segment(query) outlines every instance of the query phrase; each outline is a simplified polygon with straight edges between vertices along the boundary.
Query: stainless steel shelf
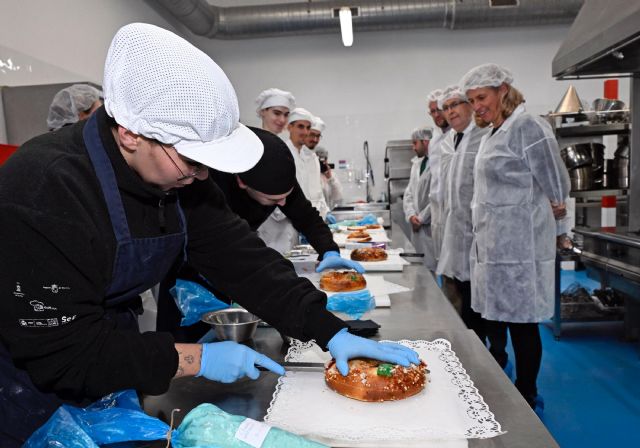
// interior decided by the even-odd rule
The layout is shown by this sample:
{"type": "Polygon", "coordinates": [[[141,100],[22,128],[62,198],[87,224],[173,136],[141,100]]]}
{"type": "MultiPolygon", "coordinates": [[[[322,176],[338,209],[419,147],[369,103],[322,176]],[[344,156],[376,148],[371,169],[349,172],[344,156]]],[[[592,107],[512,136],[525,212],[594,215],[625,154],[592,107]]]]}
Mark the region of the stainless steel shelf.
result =
{"type": "Polygon", "coordinates": [[[627,196],[627,189],[603,189],[599,190],[570,191],[570,197],[579,198],[600,198],[603,196],[610,196],[623,197],[627,196]]]}
{"type": "Polygon", "coordinates": [[[575,137],[592,136],[607,135],[628,133],[630,130],[630,125],[627,123],[614,123],[612,124],[586,125],[566,127],[557,127],[555,130],[557,137],[575,137]]]}

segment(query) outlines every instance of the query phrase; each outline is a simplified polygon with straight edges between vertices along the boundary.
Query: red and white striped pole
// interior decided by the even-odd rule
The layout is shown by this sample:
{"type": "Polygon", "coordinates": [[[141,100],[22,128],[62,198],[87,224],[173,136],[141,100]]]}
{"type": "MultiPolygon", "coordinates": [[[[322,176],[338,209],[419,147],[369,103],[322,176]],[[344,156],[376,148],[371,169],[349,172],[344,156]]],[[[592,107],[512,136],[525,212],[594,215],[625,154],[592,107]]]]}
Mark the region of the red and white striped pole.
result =
{"type": "Polygon", "coordinates": [[[616,228],[616,198],[615,194],[610,196],[602,196],[601,201],[601,231],[608,232],[615,232],[616,228]]]}

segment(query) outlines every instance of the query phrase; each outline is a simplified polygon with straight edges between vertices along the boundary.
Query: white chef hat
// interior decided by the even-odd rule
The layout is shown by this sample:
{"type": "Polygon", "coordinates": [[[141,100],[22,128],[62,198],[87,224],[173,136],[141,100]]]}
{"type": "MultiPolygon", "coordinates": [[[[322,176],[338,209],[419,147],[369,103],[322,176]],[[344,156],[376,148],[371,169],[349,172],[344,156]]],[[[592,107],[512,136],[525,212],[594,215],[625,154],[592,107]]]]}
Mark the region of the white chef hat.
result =
{"type": "Polygon", "coordinates": [[[314,116],[311,122],[311,126],[310,128],[317,131],[321,133],[323,132],[326,126],[325,123],[320,117],[314,116]]]}
{"type": "Polygon", "coordinates": [[[412,137],[411,137],[413,141],[422,140],[431,140],[431,139],[433,135],[433,129],[430,127],[420,127],[415,129],[412,133],[412,137]]]}
{"type": "Polygon", "coordinates": [[[436,102],[437,102],[439,97],[442,95],[443,91],[442,89],[435,89],[428,94],[427,99],[427,103],[436,102]]]}
{"type": "Polygon", "coordinates": [[[473,68],[466,73],[460,81],[460,85],[464,92],[474,89],[485,87],[499,87],[502,83],[512,84],[514,79],[510,70],[492,63],[486,63],[473,68]]]}
{"type": "Polygon", "coordinates": [[[438,108],[442,109],[445,102],[451,99],[457,98],[463,101],[467,101],[466,95],[462,89],[457,85],[452,85],[447,87],[446,87],[438,99],[438,108]]]}
{"type": "Polygon", "coordinates": [[[260,118],[260,112],[266,108],[279,106],[288,108],[291,112],[295,107],[295,97],[290,92],[275,88],[271,88],[263,91],[258,95],[255,101],[257,105],[256,113],[260,118]]]}
{"type": "Polygon", "coordinates": [[[90,110],[94,103],[102,97],[102,92],[94,87],[87,84],[75,84],[61,90],[55,94],[48,112],[47,125],[49,129],[54,130],[61,128],[66,125],[76,123],[79,119],[79,113],[90,110]]]}
{"type": "Polygon", "coordinates": [[[258,137],[245,126],[239,123],[239,111],[236,93],[225,73],[210,57],[182,38],[166,30],[149,24],[134,23],[122,27],[113,39],[106,58],[103,84],[106,111],[120,125],[133,132],[175,147],[179,154],[216,169],[227,172],[243,172],[254,166],[262,156],[263,146],[258,137]]]}
{"type": "Polygon", "coordinates": [[[289,123],[292,123],[299,120],[305,120],[310,122],[310,124],[313,120],[314,116],[307,110],[303,108],[295,108],[290,112],[289,117],[289,123]]]}

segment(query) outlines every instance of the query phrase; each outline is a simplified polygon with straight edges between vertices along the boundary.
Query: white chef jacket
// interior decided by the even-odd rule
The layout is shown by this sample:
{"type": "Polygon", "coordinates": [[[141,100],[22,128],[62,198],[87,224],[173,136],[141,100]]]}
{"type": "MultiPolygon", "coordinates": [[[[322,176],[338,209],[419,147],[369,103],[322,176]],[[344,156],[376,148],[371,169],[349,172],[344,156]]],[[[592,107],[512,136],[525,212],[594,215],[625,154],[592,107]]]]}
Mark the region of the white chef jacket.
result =
{"type": "Polygon", "coordinates": [[[330,210],[331,210],[342,201],[342,186],[334,172],[330,178],[323,175],[321,175],[322,188],[325,200],[330,210]]]}
{"type": "Polygon", "coordinates": [[[433,252],[433,244],[431,230],[431,210],[429,198],[429,192],[431,181],[431,173],[429,163],[420,175],[420,167],[425,157],[414,157],[412,160],[412,165],[409,183],[403,195],[403,208],[407,222],[413,215],[418,216],[422,223],[422,225],[418,232],[412,230],[411,237],[412,242],[417,252],[424,254],[423,262],[426,267],[433,271],[436,269],[436,262],[433,252]]]}
{"type": "Polygon", "coordinates": [[[326,202],[323,194],[319,159],[316,154],[304,145],[299,152],[290,139],[286,139],[285,142],[289,148],[294,159],[296,167],[296,178],[304,194],[314,207],[319,211],[320,215],[324,218],[329,211],[329,208],[326,202]]]}

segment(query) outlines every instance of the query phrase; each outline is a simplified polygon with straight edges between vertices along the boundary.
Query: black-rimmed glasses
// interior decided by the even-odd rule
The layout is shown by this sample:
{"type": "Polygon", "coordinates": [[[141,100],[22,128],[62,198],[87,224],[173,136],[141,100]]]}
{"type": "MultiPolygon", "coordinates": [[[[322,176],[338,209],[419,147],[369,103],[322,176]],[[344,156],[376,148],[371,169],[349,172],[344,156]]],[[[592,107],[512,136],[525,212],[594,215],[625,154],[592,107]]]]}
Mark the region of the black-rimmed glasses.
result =
{"type": "Polygon", "coordinates": [[[180,174],[180,177],[176,180],[179,182],[197,177],[200,173],[203,168],[202,164],[198,162],[192,161],[184,162],[190,165],[194,166],[194,171],[189,174],[185,174],[180,168],[167,151],[163,144],[159,143],[160,146],[164,152],[171,161],[176,168],[180,174]]]}
{"type": "Polygon", "coordinates": [[[442,110],[444,112],[448,112],[446,111],[452,110],[462,104],[467,103],[467,101],[456,101],[458,102],[454,102],[448,105],[443,105],[442,110]]]}

